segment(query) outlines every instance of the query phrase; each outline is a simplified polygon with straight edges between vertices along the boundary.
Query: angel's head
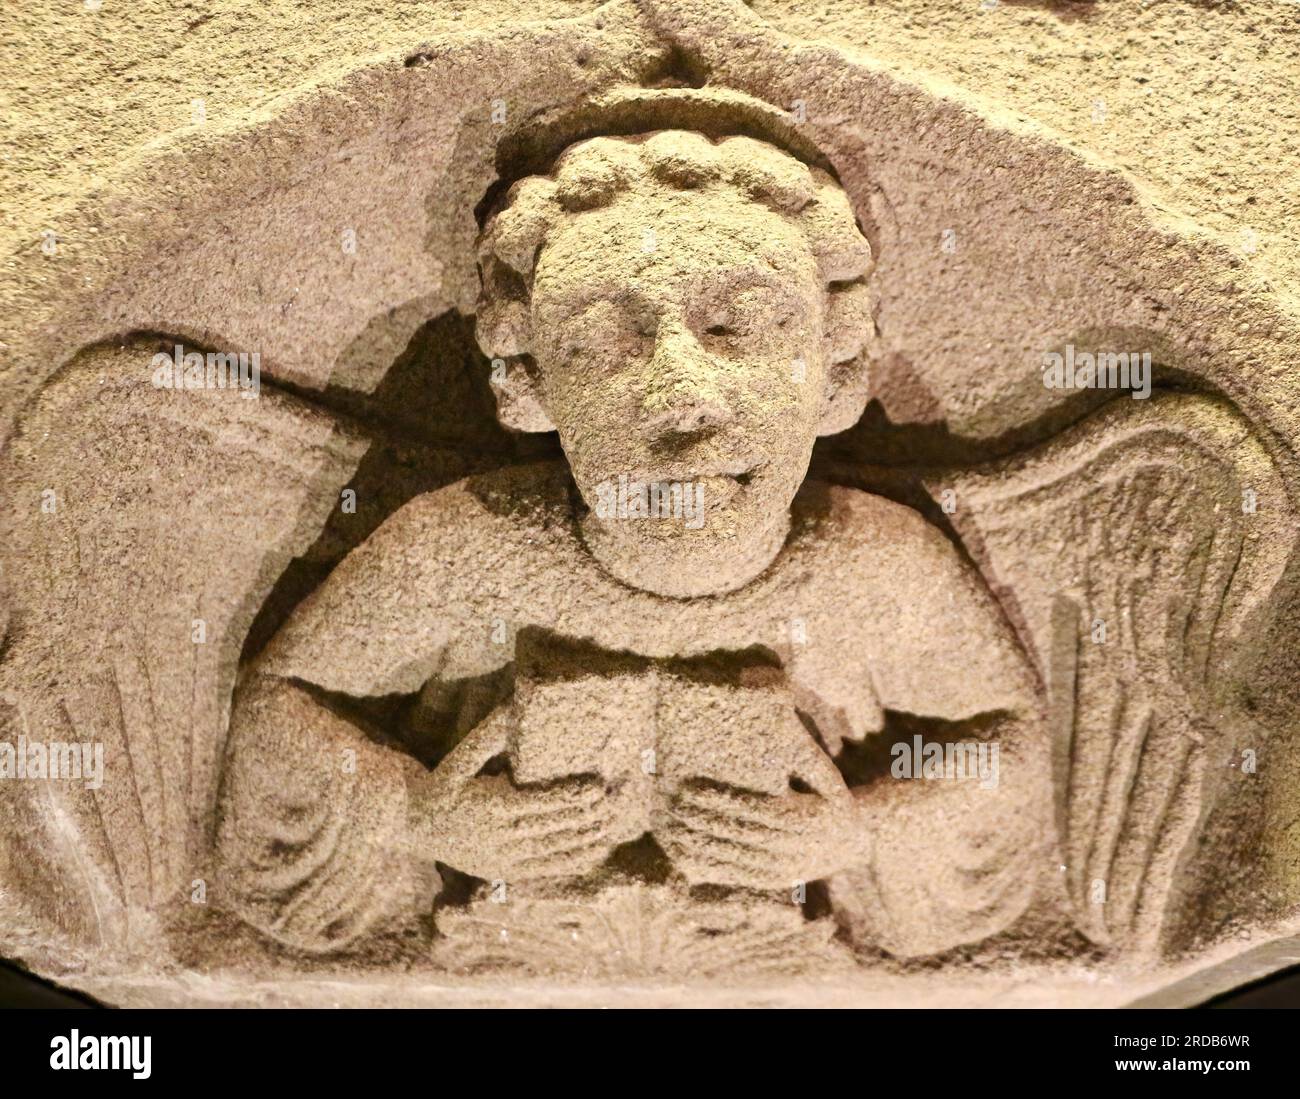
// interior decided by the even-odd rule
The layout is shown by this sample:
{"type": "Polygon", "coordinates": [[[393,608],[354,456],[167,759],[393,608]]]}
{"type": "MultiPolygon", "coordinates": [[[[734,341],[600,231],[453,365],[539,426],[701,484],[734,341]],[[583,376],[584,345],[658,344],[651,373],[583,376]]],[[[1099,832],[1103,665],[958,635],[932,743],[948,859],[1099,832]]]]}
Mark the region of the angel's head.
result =
{"type": "Polygon", "coordinates": [[[625,573],[644,577],[646,568],[679,567],[687,574],[655,589],[694,595],[739,586],[765,565],[787,529],[789,505],[803,480],[817,435],[847,429],[862,413],[866,390],[861,351],[871,323],[867,282],[872,256],[844,193],[829,175],[764,142],[737,136],[714,141],[697,133],[672,130],[631,137],[598,137],[569,147],[548,174],[516,182],[486,225],[479,253],[484,289],[478,316],[478,340],[487,354],[509,364],[497,387],[499,414],[506,425],[524,431],[557,431],[596,536],[620,547],[625,573]],[[704,503],[703,521],[633,522],[609,513],[610,486],[679,485],[704,503]]]}

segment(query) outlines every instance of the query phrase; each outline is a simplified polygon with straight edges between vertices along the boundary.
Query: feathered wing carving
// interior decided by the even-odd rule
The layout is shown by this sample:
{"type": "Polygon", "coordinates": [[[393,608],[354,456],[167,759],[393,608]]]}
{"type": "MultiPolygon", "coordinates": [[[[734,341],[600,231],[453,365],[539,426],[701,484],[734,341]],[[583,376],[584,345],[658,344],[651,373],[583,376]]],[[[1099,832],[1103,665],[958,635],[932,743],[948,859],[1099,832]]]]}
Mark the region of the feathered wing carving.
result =
{"type": "Polygon", "coordinates": [[[317,408],[265,388],[255,400],[236,389],[157,390],[150,382],[150,347],[89,348],[27,407],[0,457],[0,480],[4,485],[2,547],[8,626],[0,669],[2,740],[103,744],[103,784],[63,779],[0,782],[0,905],[12,934],[54,922],[77,943],[127,950],[157,933],[155,914],[180,896],[188,900],[193,879],[202,877],[234,678],[248,624],[287,563],[317,536],[367,445],[317,408]]]}
{"type": "MultiPolygon", "coordinates": [[[[156,947],[157,917],[204,873],[238,658],[249,623],[288,562],[314,541],[369,444],[320,409],[270,390],[252,401],[231,390],[157,390],[149,383],[149,351],[134,348],[88,350],[28,407],[0,455],[5,636],[0,656],[0,740],[103,744],[103,784],[64,780],[0,781],[0,914],[12,953],[52,922],[86,946],[156,947]]],[[[1119,400],[1031,454],[926,480],[934,496],[955,490],[955,528],[1015,623],[1047,686],[1054,735],[1058,825],[1065,881],[1081,929],[1097,943],[1123,949],[1155,948],[1201,825],[1227,774],[1226,751],[1262,743],[1242,709],[1240,690],[1257,642],[1257,630],[1300,527],[1276,467],[1244,419],[1223,403],[1204,397],[1160,396],[1148,401],[1119,400]]]]}
{"type": "Polygon", "coordinates": [[[1297,517],[1278,471],[1245,420],[1226,404],[1206,397],[1164,395],[1147,401],[1120,399],[1036,451],[963,474],[927,477],[927,488],[936,498],[955,490],[954,525],[1022,635],[1043,677],[1052,727],[1056,805],[1064,876],[1079,927],[1093,942],[1120,950],[1157,950],[1181,875],[1225,775],[1231,751],[1261,743],[1241,705],[1241,683],[1259,639],[1256,628],[1297,538],[1297,517]]]}

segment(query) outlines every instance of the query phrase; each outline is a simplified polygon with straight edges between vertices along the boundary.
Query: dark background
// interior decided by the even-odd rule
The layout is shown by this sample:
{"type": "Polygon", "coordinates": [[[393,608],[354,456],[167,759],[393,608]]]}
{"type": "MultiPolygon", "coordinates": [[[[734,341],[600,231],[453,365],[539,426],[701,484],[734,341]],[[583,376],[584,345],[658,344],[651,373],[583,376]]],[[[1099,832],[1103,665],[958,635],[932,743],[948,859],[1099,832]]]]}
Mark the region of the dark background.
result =
{"type": "MultiPolygon", "coordinates": [[[[0,962],[0,1008],[97,1008],[105,1006],[82,994],[62,989],[52,983],[34,976],[7,962],[0,962]]],[[[1203,1006],[1215,1008],[1300,1008],[1300,965],[1212,999],[1203,1006]]]]}

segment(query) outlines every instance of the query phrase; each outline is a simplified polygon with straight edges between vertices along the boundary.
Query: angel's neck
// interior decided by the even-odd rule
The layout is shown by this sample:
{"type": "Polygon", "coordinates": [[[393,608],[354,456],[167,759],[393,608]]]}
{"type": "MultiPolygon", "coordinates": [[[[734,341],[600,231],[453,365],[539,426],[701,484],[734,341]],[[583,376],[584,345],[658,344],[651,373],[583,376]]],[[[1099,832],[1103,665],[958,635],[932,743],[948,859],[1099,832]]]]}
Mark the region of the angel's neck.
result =
{"type": "Polygon", "coordinates": [[[767,569],[780,554],[790,531],[790,514],[783,510],[769,524],[743,538],[721,536],[711,531],[656,531],[653,525],[667,520],[605,520],[588,510],[579,521],[583,541],[596,562],[614,578],[631,587],[671,598],[695,598],[728,593],[744,587],[767,569]]]}

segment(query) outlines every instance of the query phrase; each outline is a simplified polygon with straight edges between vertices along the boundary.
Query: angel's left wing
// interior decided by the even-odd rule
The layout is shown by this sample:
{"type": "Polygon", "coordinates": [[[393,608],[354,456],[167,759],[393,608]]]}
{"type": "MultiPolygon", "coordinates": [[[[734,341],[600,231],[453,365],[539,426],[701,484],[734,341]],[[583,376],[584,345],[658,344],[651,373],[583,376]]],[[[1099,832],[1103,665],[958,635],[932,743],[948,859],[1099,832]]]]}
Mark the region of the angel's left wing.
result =
{"type": "Polygon", "coordinates": [[[1120,399],[1036,451],[965,473],[927,477],[930,494],[950,502],[954,526],[1014,622],[1045,683],[1053,741],[1053,765],[1062,870],[1079,928],[1095,943],[1121,950],[1151,950],[1170,944],[1169,914],[1192,885],[1189,869],[1199,844],[1207,843],[1204,825],[1229,776],[1241,779],[1241,749],[1260,750],[1265,733],[1253,725],[1245,707],[1249,671],[1261,645],[1265,616],[1297,542],[1298,516],[1277,468],[1247,422],[1226,403],[1200,396],[1166,395],[1147,400],[1120,399]]]}

